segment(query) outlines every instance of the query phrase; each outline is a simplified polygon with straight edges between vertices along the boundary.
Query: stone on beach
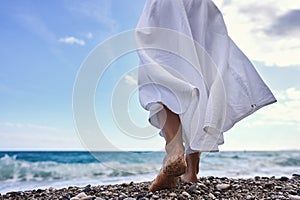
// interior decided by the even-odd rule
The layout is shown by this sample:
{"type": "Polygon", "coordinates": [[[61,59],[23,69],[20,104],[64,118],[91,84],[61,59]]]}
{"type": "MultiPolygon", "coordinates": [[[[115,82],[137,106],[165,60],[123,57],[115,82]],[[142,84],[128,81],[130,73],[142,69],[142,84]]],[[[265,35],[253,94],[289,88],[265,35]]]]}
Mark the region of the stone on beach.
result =
{"type": "Polygon", "coordinates": [[[289,199],[292,200],[300,200],[300,196],[290,195],[289,194],[289,199]]]}
{"type": "Polygon", "coordinates": [[[230,188],[232,186],[229,184],[217,184],[216,187],[218,190],[226,190],[230,188]]]}
{"type": "Polygon", "coordinates": [[[97,198],[95,196],[87,195],[83,192],[80,192],[80,193],[76,195],[76,196],[71,198],[70,200],[93,200],[97,198]]]}
{"type": "Polygon", "coordinates": [[[261,177],[247,178],[232,178],[204,177],[200,177],[197,183],[192,184],[188,183],[180,182],[177,188],[171,189],[167,189],[153,192],[149,192],[148,188],[151,182],[132,183],[127,183],[111,185],[105,185],[80,187],[72,186],[60,189],[49,188],[44,190],[40,189],[28,191],[10,192],[0,195],[0,200],[32,199],[39,200],[50,199],[73,200],[104,200],[108,199],[123,200],[130,200],[141,199],[145,200],[168,199],[197,199],[201,200],[216,199],[226,199],[237,200],[241,199],[245,200],[260,199],[270,200],[274,199],[283,200],[300,200],[300,178],[290,178],[261,177]]]}

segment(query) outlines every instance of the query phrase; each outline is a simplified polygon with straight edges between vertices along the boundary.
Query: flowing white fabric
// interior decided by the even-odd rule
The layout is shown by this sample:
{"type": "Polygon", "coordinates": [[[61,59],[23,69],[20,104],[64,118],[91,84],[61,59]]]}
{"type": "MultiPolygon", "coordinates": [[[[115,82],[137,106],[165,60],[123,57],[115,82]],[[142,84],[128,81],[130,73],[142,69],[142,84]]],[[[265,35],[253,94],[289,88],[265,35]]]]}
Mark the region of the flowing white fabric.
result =
{"type": "Polygon", "coordinates": [[[218,151],[218,145],[223,144],[223,133],[231,128],[235,123],[264,106],[276,102],[276,100],[249,60],[235,44],[228,35],[222,14],[211,0],[147,0],[136,30],[136,38],[140,60],[139,75],[139,96],[141,104],[145,109],[150,111],[149,121],[154,126],[161,129],[163,125],[163,104],[179,115],[182,125],[183,139],[187,154],[194,151],[218,151]]]}

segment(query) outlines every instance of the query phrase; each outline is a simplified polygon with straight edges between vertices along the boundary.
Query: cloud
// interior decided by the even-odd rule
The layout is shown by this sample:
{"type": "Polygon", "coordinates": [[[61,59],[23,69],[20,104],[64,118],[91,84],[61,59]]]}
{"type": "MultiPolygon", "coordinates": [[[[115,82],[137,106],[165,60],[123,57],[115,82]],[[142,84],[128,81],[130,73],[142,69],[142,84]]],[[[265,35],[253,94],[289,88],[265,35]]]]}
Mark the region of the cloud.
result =
{"type": "Polygon", "coordinates": [[[17,20],[21,25],[22,26],[29,31],[46,41],[51,42],[55,41],[56,37],[54,33],[50,30],[42,18],[37,16],[30,13],[22,13],[15,15],[15,16],[17,20]]]}
{"type": "Polygon", "coordinates": [[[286,90],[286,94],[289,99],[294,100],[300,100],[300,91],[295,89],[296,88],[290,88],[286,90]]]}
{"type": "Polygon", "coordinates": [[[130,85],[137,85],[137,81],[136,78],[135,78],[131,75],[126,75],[124,78],[125,82],[130,85]]]}
{"type": "Polygon", "coordinates": [[[300,37],[297,37],[300,33],[299,29],[300,25],[299,18],[299,12],[300,2],[292,0],[279,1],[275,0],[266,0],[262,1],[256,0],[241,1],[237,0],[226,1],[222,0],[214,0],[224,15],[224,17],[228,30],[230,36],[251,60],[259,61],[269,66],[277,66],[282,67],[294,65],[295,66],[300,66],[299,60],[300,50],[300,37]]]}
{"type": "Polygon", "coordinates": [[[95,0],[91,0],[87,1],[83,0],[80,0],[76,1],[66,1],[68,2],[66,7],[73,13],[79,14],[79,15],[87,17],[92,20],[94,20],[98,22],[106,28],[113,32],[117,30],[119,26],[117,22],[117,21],[112,18],[112,9],[111,7],[112,1],[108,0],[100,0],[102,1],[95,0]]]}
{"type": "Polygon", "coordinates": [[[300,90],[298,90],[294,88],[289,88],[284,91],[276,92],[274,93],[278,101],[278,102],[270,106],[268,106],[258,111],[257,113],[260,117],[260,120],[255,121],[247,123],[246,126],[250,127],[254,126],[273,125],[283,125],[294,126],[298,128],[300,131],[300,90]]]}
{"type": "Polygon", "coordinates": [[[68,44],[77,44],[82,46],[85,45],[85,41],[81,39],[76,38],[72,36],[67,37],[61,38],[57,41],[68,44]]]}
{"type": "Polygon", "coordinates": [[[86,34],[86,36],[88,39],[92,39],[93,38],[93,34],[90,32],[86,34]]]}
{"type": "Polygon", "coordinates": [[[283,15],[278,17],[274,23],[273,22],[272,26],[265,30],[267,34],[282,36],[293,36],[298,37],[300,34],[300,9],[296,9],[288,12],[283,15]]]}

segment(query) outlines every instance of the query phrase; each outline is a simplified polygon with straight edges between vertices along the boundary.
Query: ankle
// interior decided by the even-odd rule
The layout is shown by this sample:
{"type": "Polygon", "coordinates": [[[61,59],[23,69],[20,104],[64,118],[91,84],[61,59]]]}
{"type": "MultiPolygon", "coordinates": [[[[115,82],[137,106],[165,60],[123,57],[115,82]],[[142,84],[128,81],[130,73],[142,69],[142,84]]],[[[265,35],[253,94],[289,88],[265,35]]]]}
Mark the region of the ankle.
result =
{"type": "Polygon", "coordinates": [[[187,182],[191,182],[196,183],[198,180],[197,174],[192,172],[187,172],[185,173],[180,177],[182,181],[187,182]]]}
{"type": "Polygon", "coordinates": [[[169,155],[183,155],[184,153],[184,147],[182,143],[173,143],[171,144],[166,144],[165,149],[166,153],[169,155]]]}
{"type": "Polygon", "coordinates": [[[189,175],[190,176],[197,176],[198,173],[197,168],[192,168],[189,166],[187,166],[187,169],[185,174],[189,175]]]}

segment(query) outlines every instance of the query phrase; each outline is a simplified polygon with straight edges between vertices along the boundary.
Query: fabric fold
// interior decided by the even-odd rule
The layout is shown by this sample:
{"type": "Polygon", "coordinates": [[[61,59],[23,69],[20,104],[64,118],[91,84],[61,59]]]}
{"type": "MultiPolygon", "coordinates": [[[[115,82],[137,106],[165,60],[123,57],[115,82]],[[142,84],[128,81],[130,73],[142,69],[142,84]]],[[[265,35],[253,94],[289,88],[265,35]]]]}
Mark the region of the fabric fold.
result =
{"type": "Polygon", "coordinates": [[[187,1],[181,0],[147,0],[136,29],[136,37],[138,53],[140,60],[140,64],[138,78],[140,103],[145,109],[150,111],[149,122],[154,126],[161,129],[163,125],[163,105],[167,106],[170,110],[179,115],[181,122],[183,139],[187,153],[195,151],[218,151],[218,145],[224,144],[223,133],[231,128],[235,123],[259,109],[276,101],[270,90],[263,81],[249,60],[231,39],[228,35],[226,27],[221,13],[211,0],[191,0],[187,1]]]}

